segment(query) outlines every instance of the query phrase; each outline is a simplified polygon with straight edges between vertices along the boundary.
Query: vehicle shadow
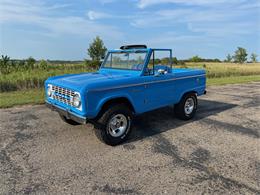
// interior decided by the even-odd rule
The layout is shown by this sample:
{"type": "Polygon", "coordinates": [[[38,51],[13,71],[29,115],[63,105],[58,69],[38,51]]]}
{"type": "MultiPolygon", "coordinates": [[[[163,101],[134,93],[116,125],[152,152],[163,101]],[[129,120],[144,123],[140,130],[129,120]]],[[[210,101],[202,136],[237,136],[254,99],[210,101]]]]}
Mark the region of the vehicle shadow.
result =
{"type": "Polygon", "coordinates": [[[196,114],[194,118],[188,121],[184,121],[177,119],[174,115],[173,107],[167,107],[159,109],[149,112],[143,114],[136,117],[134,121],[133,128],[132,132],[127,142],[128,143],[139,140],[162,133],[167,131],[172,130],[183,125],[205,118],[233,108],[238,105],[221,102],[216,101],[204,100],[200,99],[198,103],[198,109],[196,114]]]}

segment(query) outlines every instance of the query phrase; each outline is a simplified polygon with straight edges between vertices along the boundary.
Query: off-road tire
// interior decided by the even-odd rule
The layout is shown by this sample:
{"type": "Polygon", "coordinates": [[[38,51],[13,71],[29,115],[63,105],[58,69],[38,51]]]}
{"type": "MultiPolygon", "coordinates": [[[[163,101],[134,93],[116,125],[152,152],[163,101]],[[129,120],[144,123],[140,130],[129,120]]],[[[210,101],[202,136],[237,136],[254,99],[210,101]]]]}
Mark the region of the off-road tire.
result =
{"type": "Polygon", "coordinates": [[[96,123],[95,127],[96,127],[95,133],[98,139],[105,143],[109,145],[114,146],[118,145],[126,140],[130,134],[131,130],[132,121],[133,117],[133,114],[129,107],[124,104],[114,104],[107,108],[108,109],[104,111],[100,118],[96,120],[96,123]],[[127,127],[125,131],[121,136],[117,137],[113,137],[109,132],[109,121],[115,116],[119,114],[121,114],[125,116],[127,120],[127,127]]]}
{"type": "Polygon", "coordinates": [[[178,104],[175,104],[174,108],[175,116],[180,119],[183,120],[188,120],[194,117],[195,114],[197,109],[197,97],[195,93],[188,93],[184,95],[178,104]],[[190,98],[192,98],[194,102],[194,107],[191,113],[189,114],[188,115],[185,111],[185,105],[186,101],[190,98]]]}

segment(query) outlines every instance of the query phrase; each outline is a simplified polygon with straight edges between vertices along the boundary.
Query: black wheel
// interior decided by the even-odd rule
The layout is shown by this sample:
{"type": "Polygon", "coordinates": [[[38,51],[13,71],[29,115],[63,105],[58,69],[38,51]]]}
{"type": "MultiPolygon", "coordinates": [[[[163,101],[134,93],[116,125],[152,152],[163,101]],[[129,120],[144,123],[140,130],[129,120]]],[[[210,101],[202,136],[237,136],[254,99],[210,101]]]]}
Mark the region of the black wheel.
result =
{"type": "Polygon", "coordinates": [[[194,117],[195,114],[197,109],[197,98],[196,94],[192,93],[187,93],[189,94],[184,95],[179,103],[174,106],[174,109],[176,117],[183,120],[188,120],[194,117]]]}
{"type": "Polygon", "coordinates": [[[61,119],[65,122],[71,125],[79,125],[81,124],[71,119],[67,119],[66,116],[60,114],[61,119]]]}
{"type": "Polygon", "coordinates": [[[129,135],[131,130],[131,126],[133,115],[131,110],[124,104],[118,104],[108,108],[103,114],[97,121],[98,126],[95,132],[96,132],[97,137],[102,141],[107,144],[113,146],[117,145],[125,141],[129,135]]]}

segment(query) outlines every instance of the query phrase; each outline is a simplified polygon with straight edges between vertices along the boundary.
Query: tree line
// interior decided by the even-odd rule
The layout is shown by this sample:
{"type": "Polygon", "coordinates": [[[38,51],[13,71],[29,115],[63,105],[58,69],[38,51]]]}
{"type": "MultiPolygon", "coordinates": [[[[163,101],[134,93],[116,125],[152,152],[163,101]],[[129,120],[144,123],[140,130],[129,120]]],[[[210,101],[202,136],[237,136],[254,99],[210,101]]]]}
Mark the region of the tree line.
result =
{"type": "MultiPolygon", "coordinates": [[[[236,51],[235,50],[234,55],[232,55],[228,54],[225,60],[225,62],[229,62],[242,63],[240,64],[247,62],[247,57],[248,55],[246,49],[241,47],[238,47],[236,51]]],[[[253,53],[252,53],[250,57],[251,61],[249,62],[256,63],[257,61],[257,56],[258,58],[257,54],[253,53]]]]}
{"type": "Polygon", "coordinates": [[[10,57],[6,55],[1,55],[0,64],[0,73],[3,74],[7,74],[11,72],[16,71],[32,69],[37,68],[46,69],[47,65],[48,64],[44,61],[40,61],[36,66],[36,61],[34,58],[30,57],[25,60],[18,60],[10,59],[10,57]]]}
{"type": "MultiPolygon", "coordinates": [[[[7,74],[13,71],[25,70],[37,68],[38,69],[49,69],[51,64],[61,64],[82,63],[82,61],[68,61],[56,60],[52,61],[48,60],[43,60],[37,61],[31,57],[25,60],[11,60],[9,56],[2,55],[0,59],[0,73],[7,74]]],[[[84,62],[87,67],[95,69],[98,68],[107,51],[107,49],[104,44],[103,40],[98,36],[90,44],[87,52],[91,60],[85,58],[84,62]]],[[[246,49],[239,46],[233,55],[228,54],[224,62],[245,63],[248,59],[248,55],[246,49]]],[[[197,55],[185,60],[179,60],[175,57],[172,59],[174,64],[184,65],[188,62],[222,62],[221,60],[217,59],[208,59],[202,58],[197,55]]],[[[168,58],[161,59],[155,59],[155,63],[169,63],[170,59],[168,58]]],[[[250,62],[255,63],[257,62],[257,54],[253,53],[250,56],[250,62]]]]}
{"type": "MultiPolygon", "coordinates": [[[[107,49],[104,45],[103,41],[97,36],[89,46],[88,53],[89,56],[91,57],[92,61],[100,62],[100,61],[105,54],[107,50],[107,49]]],[[[247,57],[248,55],[246,49],[239,46],[232,57],[229,53],[224,61],[225,62],[243,63],[247,62],[247,57]]],[[[185,60],[179,60],[175,57],[172,59],[174,64],[184,64],[187,62],[222,62],[221,60],[216,58],[214,59],[208,59],[202,58],[197,55],[185,60]]],[[[257,62],[257,54],[253,53],[252,53],[250,57],[250,62],[255,63],[257,62]]],[[[155,59],[155,63],[160,63],[169,62],[169,58],[165,58],[161,59],[155,59]]]]}

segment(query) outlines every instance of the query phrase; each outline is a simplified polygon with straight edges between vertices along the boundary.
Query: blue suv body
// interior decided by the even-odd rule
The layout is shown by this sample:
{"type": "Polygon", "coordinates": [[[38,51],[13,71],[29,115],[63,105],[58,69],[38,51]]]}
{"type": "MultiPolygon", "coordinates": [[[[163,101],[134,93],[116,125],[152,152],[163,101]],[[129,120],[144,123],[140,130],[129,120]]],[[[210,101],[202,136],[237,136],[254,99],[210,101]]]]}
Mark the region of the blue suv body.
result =
{"type": "Polygon", "coordinates": [[[115,145],[125,140],[130,131],[132,116],[162,107],[170,105],[175,105],[176,115],[185,120],[192,118],[195,113],[197,106],[197,96],[205,94],[206,82],[205,70],[199,69],[184,69],[172,68],[172,49],[158,49],[148,48],[143,45],[136,45],[134,46],[123,46],[119,49],[109,50],[98,72],[65,75],[52,77],[46,80],[45,85],[47,105],[58,111],[64,121],[73,124],[83,123],[90,121],[99,124],[102,140],[111,145],[115,145]],[[158,53],[168,53],[168,57],[162,59],[154,57],[158,53]],[[120,114],[117,110],[127,110],[127,113],[120,114]],[[120,115],[113,118],[114,112],[120,115]],[[124,132],[120,131],[120,127],[124,130],[124,132]]]}

